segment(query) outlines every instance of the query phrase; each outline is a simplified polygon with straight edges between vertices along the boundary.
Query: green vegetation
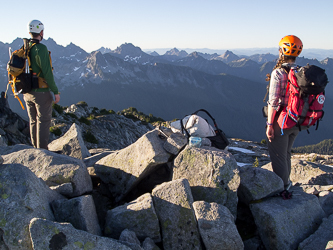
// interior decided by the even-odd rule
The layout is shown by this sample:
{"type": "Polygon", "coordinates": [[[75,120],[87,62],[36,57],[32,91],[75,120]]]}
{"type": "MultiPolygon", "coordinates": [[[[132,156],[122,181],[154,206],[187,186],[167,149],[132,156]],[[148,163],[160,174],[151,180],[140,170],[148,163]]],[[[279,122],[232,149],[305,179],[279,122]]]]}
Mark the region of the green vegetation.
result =
{"type": "Polygon", "coordinates": [[[267,144],[267,143],[266,139],[262,139],[261,142],[261,144],[267,144]]]}
{"type": "Polygon", "coordinates": [[[317,155],[316,155],[312,157],[312,160],[309,156],[307,159],[307,161],[312,162],[316,162],[316,161],[318,157],[317,155]]]}
{"type": "Polygon", "coordinates": [[[140,121],[148,123],[161,123],[166,121],[162,119],[163,118],[153,116],[152,114],[146,115],[135,108],[133,107],[129,107],[131,108],[125,109],[123,110],[117,113],[117,114],[125,116],[125,117],[133,120],[136,121],[140,120],[140,121]]]}
{"type": "Polygon", "coordinates": [[[86,118],[82,116],[79,118],[79,122],[83,123],[87,125],[91,125],[90,119],[89,121],[87,118],[86,118]]]}
{"type": "Polygon", "coordinates": [[[296,153],[314,153],[326,155],[333,155],[333,141],[332,139],[328,139],[323,141],[322,141],[319,143],[318,144],[305,146],[293,148],[293,152],[296,153]]]}
{"type": "Polygon", "coordinates": [[[71,113],[65,113],[66,116],[69,116],[75,119],[79,119],[78,118],[75,114],[71,113]]]}
{"type": "Polygon", "coordinates": [[[54,104],[53,102],[52,108],[60,114],[64,113],[63,112],[63,107],[57,104],[54,104]]]}
{"type": "Polygon", "coordinates": [[[101,115],[115,114],[115,111],[111,110],[101,109],[99,113],[101,115]]]}
{"type": "Polygon", "coordinates": [[[99,109],[96,107],[92,107],[92,113],[94,114],[98,114],[99,113],[99,109]]]}
{"type": "Polygon", "coordinates": [[[57,126],[54,126],[50,127],[50,132],[57,136],[59,136],[63,133],[62,132],[57,126]]]}
{"type": "Polygon", "coordinates": [[[259,167],[259,161],[257,157],[256,158],[256,159],[253,164],[253,167],[259,167]]]}
{"type": "Polygon", "coordinates": [[[96,144],[98,143],[98,141],[95,136],[91,133],[92,132],[88,130],[89,131],[85,132],[84,131],[83,138],[86,142],[88,142],[96,144]]]}
{"type": "Polygon", "coordinates": [[[81,101],[76,104],[77,106],[88,107],[88,105],[85,101],[81,101]]]}

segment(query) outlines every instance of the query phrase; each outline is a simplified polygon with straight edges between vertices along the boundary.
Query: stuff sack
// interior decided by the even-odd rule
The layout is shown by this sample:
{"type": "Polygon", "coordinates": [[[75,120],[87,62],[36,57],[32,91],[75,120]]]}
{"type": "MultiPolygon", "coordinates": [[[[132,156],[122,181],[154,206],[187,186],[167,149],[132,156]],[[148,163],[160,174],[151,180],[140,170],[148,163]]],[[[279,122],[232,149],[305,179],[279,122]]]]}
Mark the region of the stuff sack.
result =
{"type": "Polygon", "coordinates": [[[281,129],[283,135],[283,129],[289,129],[297,125],[301,131],[301,127],[308,127],[317,124],[316,130],[318,128],[319,122],[322,118],[324,114],[323,108],[325,100],[325,88],[328,82],[328,79],[324,69],[321,68],[314,65],[309,65],[296,69],[290,69],[288,76],[288,82],[286,91],[289,91],[289,95],[288,104],[286,108],[282,110],[278,118],[278,123],[281,129]]]}
{"type": "Polygon", "coordinates": [[[21,93],[23,94],[28,93],[34,88],[38,88],[38,78],[36,74],[26,73],[22,73],[16,77],[15,86],[17,93],[21,93]]]}
{"type": "Polygon", "coordinates": [[[188,115],[183,118],[182,120],[178,120],[170,124],[171,128],[171,129],[174,133],[178,132],[181,133],[195,137],[202,137],[215,136],[215,132],[213,127],[203,118],[195,114],[191,114],[193,115],[188,115]]]}
{"type": "Polygon", "coordinates": [[[328,79],[324,69],[314,65],[307,65],[305,66],[300,68],[295,74],[297,81],[297,83],[302,92],[306,94],[313,95],[317,95],[325,91],[325,88],[328,82],[328,79]]]}
{"type": "Polygon", "coordinates": [[[209,112],[203,109],[199,109],[191,115],[186,116],[182,119],[171,123],[171,128],[173,132],[178,132],[182,133],[188,137],[197,137],[208,138],[211,142],[212,146],[220,149],[224,149],[230,144],[224,132],[220,129],[218,127],[214,118],[210,114],[209,112]],[[215,129],[203,118],[196,114],[201,111],[204,112],[212,119],[215,129]]]}

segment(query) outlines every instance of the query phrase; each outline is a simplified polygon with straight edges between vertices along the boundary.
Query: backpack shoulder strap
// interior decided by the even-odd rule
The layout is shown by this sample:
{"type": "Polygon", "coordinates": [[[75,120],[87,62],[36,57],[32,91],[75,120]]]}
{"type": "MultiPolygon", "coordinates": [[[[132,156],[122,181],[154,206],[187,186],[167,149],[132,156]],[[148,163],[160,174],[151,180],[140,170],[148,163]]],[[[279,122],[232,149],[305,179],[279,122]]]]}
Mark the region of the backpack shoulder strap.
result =
{"type": "Polygon", "coordinates": [[[36,43],[37,42],[33,42],[31,45],[30,43],[34,40],[25,38],[23,40],[23,46],[26,58],[27,56],[28,58],[30,50],[36,43]]]}
{"type": "Polygon", "coordinates": [[[288,75],[291,69],[291,67],[287,66],[281,66],[282,70],[283,69],[288,75]]]}
{"type": "MultiPolygon", "coordinates": [[[[265,104],[268,95],[269,93],[270,83],[268,83],[268,85],[266,87],[266,93],[264,97],[263,101],[265,104]]],[[[283,68],[284,70],[287,74],[288,76],[289,74],[289,72],[291,68],[287,66],[281,66],[282,70],[283,68]]]]}
{"type": "Polygon", "coordinates": [[[218,130],[218,128],[215,120],[207,110],[203,109],[200,109],[193,113],[193,114],[197,115],[197,113],[201,111],[206,113],[212,120],[215,128],[218,130]]]}
{"type": "Polygon", "coordinates": [[[28,61],[29,67],[31,71],[30,65],[31,67],[30,52],[31,48],[35,45],[37,44],[33,39],[29,39],[25,38],[23,40],[23,46],[22,48],[24,49],[24,53],[25,57],[28,61]],[[32,45],[31,43],[30,45],[31,41],[33,41],[32,45]]]}
{"type": "Polygon", "coordinates": [[[185,127],[183,123],[183,119],[184,118],[180,119],[181,128],[181,132],[184,133],[183,131],[185,131],[187,138],[188,141],[190,136],[190,135],[186,128],[185,127]]]}

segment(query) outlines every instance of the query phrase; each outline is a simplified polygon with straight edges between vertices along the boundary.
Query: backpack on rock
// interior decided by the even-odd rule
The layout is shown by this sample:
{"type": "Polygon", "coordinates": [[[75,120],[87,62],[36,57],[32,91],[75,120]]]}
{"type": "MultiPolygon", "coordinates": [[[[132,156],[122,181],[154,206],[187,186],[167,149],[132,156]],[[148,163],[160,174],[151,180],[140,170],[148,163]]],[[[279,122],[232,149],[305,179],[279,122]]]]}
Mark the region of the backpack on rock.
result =
{"type": "Polygon", "coordinates": [[[303,67],[290,69],[288,75],[288,83],[286,89],[289,93],[288,105],[281,112],[278,118],[278,124],[280,125],[282,134],[283,134],[283,129],[289,129],[296,126],[301,130],[302,126],[308,128],[313,125],[317,124],[316,129],[318,128],[319,122],[323,117],[324,113],[323,108],[325,100],[325,88],[328,82],[328,79],[324,69],[314,65],[308,65],[303,67]]]}
{"type": "Polygon", "coordinates": [[[185,116],[183,119],[170,123],[171,129],[174,133],[179,132],[185,135],[188,139],[192,136],[204,138],[208,138],[211,143],[211,146],[215,147],[219,149],[225,149],[229,145],[229,141],[226,136],[224,132],[220,129],[219,129],[215,120],[208,111],[204,109],[200,109],[190,115],[185,116]],[[207,114],[211,119],[213,121],[214,127],[209,124],[207,120],[197,115],[199,112],[203,112],[207,114]]]}

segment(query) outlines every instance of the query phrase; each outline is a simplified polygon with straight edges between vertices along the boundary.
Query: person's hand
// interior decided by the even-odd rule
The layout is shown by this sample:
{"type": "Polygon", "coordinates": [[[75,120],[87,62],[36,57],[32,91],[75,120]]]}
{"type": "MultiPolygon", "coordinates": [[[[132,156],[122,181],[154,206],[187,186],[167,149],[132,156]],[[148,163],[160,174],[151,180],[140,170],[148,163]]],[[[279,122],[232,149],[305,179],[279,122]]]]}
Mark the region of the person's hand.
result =
{"type": "Polygon", "coordinates": [[[273,138],[274,140],[274,130],[273,126],[268,125],[266,131],[266,132],[267,137],[269,141],[270,143],[273,138]]]}
{"type": "Polygon", "coordinates": [[[60,94],[56,94],[54,95],[55,97],[54,104],[57,104],[60,100],[60,94]]]}

